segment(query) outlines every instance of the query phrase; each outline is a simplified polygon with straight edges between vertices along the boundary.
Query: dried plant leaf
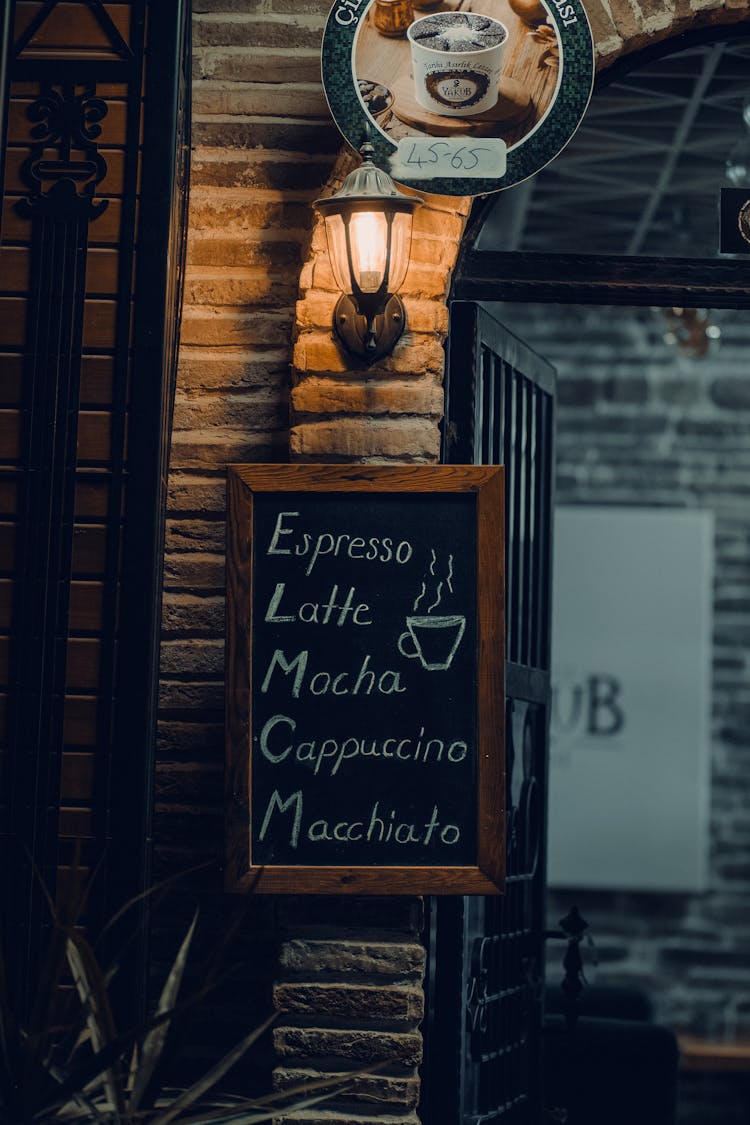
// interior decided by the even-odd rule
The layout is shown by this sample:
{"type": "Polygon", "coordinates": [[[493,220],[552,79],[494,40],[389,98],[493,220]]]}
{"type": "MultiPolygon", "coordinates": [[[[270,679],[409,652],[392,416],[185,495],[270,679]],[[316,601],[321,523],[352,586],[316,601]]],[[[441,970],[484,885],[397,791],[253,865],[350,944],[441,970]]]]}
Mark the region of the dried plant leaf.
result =
{"type": "MultiPolygon", "coordinates": [[[[58,1107],[54,1115],[55,1119],[62,1117],[65,1121],[73,1121],[98,1122],[102,1125],[111,1125],[88,1095],[90,1091],[84,1090],[74,1092],[67,1103],[58,1107]]],[[[62,1084],[65,1076],[57,1066],[49,1066],[48,1071],[49,1075],[57,1082],[62,1084]]],[[[40,1111],[33,1116],[35,1120],[41,1117],[45,1123],[51,1120],[49,1107],[40,1111]]],[[[97,1082],[97,1088],[101,1086],[101,1082],[97,1082]]]]}
{"type": "MultiPolygon", "coordinates": [[[[129,1110],[132,1114],[137,1110],[143,1096],[150,1083],[161,1056],[171,1022],[169,1018],[150,1030],[143,1043],[141,1061],[134,1079],[133,1090],[129,1104],[129,1110]]],[[[196,911],[167,978],[158,1003],[157,1016],[169,1013],[173,1011],[182,981],[189,951],[197,923],[198,915],[196,911]]]]}
{"type": "MultiPolygon", "coordinates": [[[[84,934],[67,921],[75,912],[76,903],[61,916],[48,896],[55,929],[49,952],[56,965],[44,967],[45,985],[59,980],[67,961],[76,988],[69,994],[81,1003],[74,1019],[52,1020],[51,997],[40,988],[39,1010],[51,1016],[30,1029],[16,1027],[2,964],[0,970],[0,1112],[10,1112],[10,1120],[41,1125],[255,1125],[272,1122],[279,1114],[307,1109],[352,1086],[352,1080],[368,1071],[325,1077],[255,1099],[213,1093],[213,1088],[275,1020],[273,1016],[252,1031],[187,1090],[163,1091],[154,1102],[157,1069],[164,1056],[167,1040],[174,1047],[174,1035],[181,1030],[182,1019],[224,975],[219,968],[222,955],[241,927],[247,906],[245,902],[223,934],[209,963],[204,985],[186,1000],[177,1003],[198,918],[194,916],[165,981],[155,1014],[139,1027],[119,1036],[116,1030],[107,989],[118,968],[117,958],[106,972],[84,934]],[[28,1115],[28,1100],[36,1101],[28,1115]]],[[[91,889],[81,884],[78,891],[91,889]]]]}
{"type": "MultiPolygon", "coordinates": [[[[328,1099],[334,1091],[330,1091],[313,1097],[307,1098],[282,1107],[277,1106],[260,1110],[249,1105],[244,1109],[228,1113],[221,1111],[217,1114],[204,1114],[194,1117],[180,1120],[179,1125],[257,1125],[274,1120],[282,1113],[290,1113],[308,1109],[328,1099]]],[[[343,1087],[344,1092],[350,1087],[343,1087]]]]}
{"type": "MultiPolygon", "coordinates": [[[[79,997],[87,1015],[87,1026],[89,1030],[92,1048],[97,1055],[117,1040],[116,1032],[102,973],[88,944],[82,936],[70,929],[66,941],[66,954],[79,997]]],[[[108,1099],[120,1111],[124,1110],[123,1092],[120,1084],[117,1063],[112,1064],[102,1071],[102,1079],[108,1099]]]]}
{"type": "Polygon", "coordinates": [[[131,1060],[128,1072],[127,1085],[128,1092],[131,1093],[134,1087],[139,1066],[139,1060],[140,1058],[138,1044],[134,1044],[131,1056],[131,1060]]]}
{"type": "Polygon", "coordinates": [[[145,1025],[122,1034],[111,1042],[102,1051],[88,1059],[76,1070],[71,1071],[49,1107],[50,1109],[70,1101],[76,1091],[81,1089],[92,1090],[96,1088],[97,1082],[101,1085],[101,1077],[105,1070],[117,1064],[132,1048],[133,1044],[155,1027],[168,1020],[174,1021],[193,1008],[208,994],[208,989],[200,989],[169,1012],[153,1016],[146,1021],[145,1025]]]}
{"type": "Polygon", "coordinates": [[[382,1061],[354,1072],[333,1075],[299,1083],[271,1094],[248,1100],[238,1096],[227,1096],[211,1099],[203,1111],[194,1117],[180,1119],[179,1125],[220,1125],[223,1121],[228,1125],[245,1125],[249,1122],[261,1122],[270,1120],[282,1113],[290,1113],[324,1101],[336,1093],[348,1092],[354,1086],[354,1080],[383,1068],[386,1064],[382,1061]],[[309,1097],[317,1091],[322,1091],[319,1096],[309,1097]]]}
{"type": "Polygon", "coordinates": [[[184,1111],[193,1105],[217,1083],[246,1052],[253,1043],[268,1029],[275,1019],[274,1014],[246,1036],[218,1063],[179,1097],[165,1113],[161,1114],[153,1121],[151,1125],[168,1125],[184,1111]]]}
{"type": "MultiPolygon", "coordinates": [[[[258,1109],[264,1109],[273,1105],[277,1113],[282,1111],[278,1108],[278,1103],[300,1097],[306,1098],[310,1094],[319,1090],[328,1090],[327,1096],[349,1089],[354,1081],[382,1069],[386,1064],[382,1061],[352,1072],[333,1074],[316,1079],[300,1082],[286,1088],[277,1090],[270,1094],[257,1097],[252,1101],[258,1109]]],[[[285,1111],[291,1107],[283,1106],[285,1111]]]]}
{"type": "MultiPolygon", "coordinates": [[[[111,1121],[85,1093],[78,1093],[72,1097],[68,1103],[57,1110],[56,1117],[68,1122],[73,1122],[77,1120],[83,1122],[96,1122],[100,1125],[111,1125],[111,1121]],[[77,1116],[72,1115],[77,1111],[77,1116]]],[[[42,1121],[50,1121],[46,1117],[42,1121]]]]}

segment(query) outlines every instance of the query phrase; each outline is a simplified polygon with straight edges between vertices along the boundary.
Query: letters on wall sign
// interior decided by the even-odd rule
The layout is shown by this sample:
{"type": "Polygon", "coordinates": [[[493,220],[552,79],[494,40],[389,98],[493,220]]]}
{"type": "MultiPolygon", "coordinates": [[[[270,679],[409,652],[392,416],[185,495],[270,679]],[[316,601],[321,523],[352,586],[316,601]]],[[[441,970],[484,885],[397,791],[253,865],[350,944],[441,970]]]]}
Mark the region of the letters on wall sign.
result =
{"type": "Polygon", "coordinates": [[[239,466],[229,470],[227,702],[229,885],[238,889],[257,879],[260,890],[289,892],[494,893],[503,885],[503,474],[500,468],[440,467],[239,466]]]}

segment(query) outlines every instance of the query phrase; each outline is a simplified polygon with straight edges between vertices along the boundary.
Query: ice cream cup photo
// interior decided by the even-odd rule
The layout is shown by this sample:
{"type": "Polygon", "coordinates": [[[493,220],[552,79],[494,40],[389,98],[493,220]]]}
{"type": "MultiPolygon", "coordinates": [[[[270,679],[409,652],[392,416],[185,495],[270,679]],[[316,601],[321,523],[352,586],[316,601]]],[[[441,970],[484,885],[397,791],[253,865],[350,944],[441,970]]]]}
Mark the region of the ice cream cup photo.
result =
{"type": "Polygon", "coordinates": [[[398,649],[402,656],[409,658],[418,658],[425,670],[431,671],[448,669],[458,648],[465,629],[466,621],[463,615],[420,615],[406,617],[407,630],[398,638],[398,649]]]}
{"type": "Polygon", "coordinates": [[[422,108],[442,116],[461,117],[482,113],[493,108],[498,99],[503,50],[508,34],[506,27],[498,20],[478,13],[458,11],[434,13],[415,20],[406,31],[410,46],[416,100],[422,108]]]}

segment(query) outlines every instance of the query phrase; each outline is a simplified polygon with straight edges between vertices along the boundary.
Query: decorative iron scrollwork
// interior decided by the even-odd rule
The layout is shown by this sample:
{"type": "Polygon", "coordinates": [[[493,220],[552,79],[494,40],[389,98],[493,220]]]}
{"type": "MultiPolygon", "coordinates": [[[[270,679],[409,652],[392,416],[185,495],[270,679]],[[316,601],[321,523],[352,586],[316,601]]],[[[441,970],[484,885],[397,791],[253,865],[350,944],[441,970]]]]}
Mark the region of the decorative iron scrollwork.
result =
{"type": "Polygon", "coordinates": [[[474,940],[471,958],[471,976],[469,981],[466,1005],[467,1027],[471,1037],[473,1054],[478,1050],[479,1037],[487,1031],[489,1010],[488,1005],[490,998],[488,990],[488,969],[487,960],[494,942],[494,938],[483,938],[474,940]]]}
{"type": "Polygon", "coordinates": [[[467,982],[465,1014],[471,1058],[480,1061],[491,1056],[499,1056],[518,1047],[526,1033],[530,1008],[539,1001],[543,984],[536,961],[526,948],[522,933],[518,931],[477,938],[472,943],[470,976],[467,982]]]}
{"type": "Polygon", "coordinates": [[[97,139],[101,134],[100,122],[108,112],[106,102],[95,95],[95,87],[87,86],[78,94],[74,84],[65,82],[57,89],[51,84],[45,82],[42,94],[28,107],[27,116],[36,123],[30,131],[36,145],[22,168],[32,192],[18,203],[19,212],[26,217],[41,213],[62,218],[75,215],[94,220],[107,208],[109,200],[94,201],[95,190],[108,171],[106,163],[98,149],[97,139]],[[56,158],[50,158],[50,149],[57,149],[56,158]]]}

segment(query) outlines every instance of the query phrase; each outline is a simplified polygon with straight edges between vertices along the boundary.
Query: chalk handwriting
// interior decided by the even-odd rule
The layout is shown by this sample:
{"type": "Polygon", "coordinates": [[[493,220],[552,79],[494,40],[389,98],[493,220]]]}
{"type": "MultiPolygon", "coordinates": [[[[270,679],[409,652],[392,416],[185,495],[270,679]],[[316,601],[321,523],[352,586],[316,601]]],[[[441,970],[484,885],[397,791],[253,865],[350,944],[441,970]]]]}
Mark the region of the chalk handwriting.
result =
{"type": "Polygon", "coordinates": [[[379,674],[369,668],[371,654],[366,654],[357,673],[349,670],[335,674],[325,671],[318,671],[307,679],[309,652],[305,649],[289,661],[283,651],[277,648],[271,658],[261,688],[262,693],[267,694],[277,669],[283,675],[295,674],[292,683],[292,697],[297,699],[305,689],[315,696],[330,694],[338,696],[355,695],[371,695],[373,691],[385,695],[406,692],[406,687],[402,686],[399,672],[387,669],[379,674]]]}
{"type": "Polygon", "coordinates": [[[381,808],[379,801],[375,801],[370,810],[362,819],[331,821],[326,818],[315,819],[305,830],[303,826],[304,796],[300,789],[284,799],[278,790],[274,790],[268,803],[258,838],[263,842],[276,815],[285,813],[293,807],[294,813],[291,823],[287,822],[290,847],[297,848],[302,833],[310,843],[335,841],[342,842],[355,842],[433,845],[440,844],[451,846],[460,841],[461,831],[459,826],[451,823],[441,824],[438,805],[434,805],[428,820],[423,822],[400,820],[396,809],[386,810],[381,808]]]}
{"type": "Polygon", "coordinates": [[[297,731],[297,720],[283,714],[275,714],[267,720],[260,733],[260,750],[264,757],[274,765],[292,759],[300,763],[312,766],[312,772],[317,776],[322,769],[334,777],[345,761],[369,758],[428,765],[441,763],[458,764],[466,759],[468,752],[468,742],[459,739],[448,741],[435,737],[425,738],[425,727],[421,727],[416,737],[392,737],[378,738],[355,736],[294,741],[288,741],[297,731]]]}
{"type": "Polygon", "coordinates": [[[266,612],[265,621],[272,624],[291,623],[298,620],[308,624],[333,624],[338,627],[343,627],[351,616],[351,623],[360,626],[372,625],[372,619],[366,616],[371,611],[367,603],[354,604],[356,587],[350,587],[346,597],[338,602],[339,588],[337,584],[333,585],[327,601],[313,602],[305,602],[299,605],[295,613],[280,613],[286,593],[286,582],[277,583],[266,612]]]}
{"type": "Polygon", "coordinates": [[[295,528],[288,525],[301,514],[297,511],[282,511],[278,515],[267,551],[267,555],[291,555],[310,559],[305,571],[306,577],[311,574],[319,560],[326,557],[346,557],[353,560],[376,561],[380,563],[395,563],[402,565],[408,563],[413,554],[412,544],[407,540],[396,541],[391,537],[370,537],[354,536],[342,531],[335,533],[328,531],[313,536],[308,532],[303,532],[287,546],[285,536],[295,536],[295,528]]]}
{"type": "MultiPolygon", "coordinates": [[[[274,864],[295,851],[295,862],[310,863],[312,852],[331,863],[331,847],[339,848],[338,863],[349,853],[354,863],[428,862],[449,852],[453,863],[465,864],[468,835],[462,820],[466,803],[458,794],[472,784],[476,748],[473,715],[465,709],[449,672],[470,618],[463,614],[460,576],[467,570],[457,541],[441,527],[425,542],[407,518],[370,529],[359,510],[354,518],[339,502],[313,517],[304,500],[288,498],[270,511],[256,549],[271,570],[258,583],[263,592],[255,607],[258,642],[253,653],[253,765],[256,790],[253,837],[262,858],[274,864]],[[445,691],[425,692],[424,671],[442,672],[445,691]]],[[[341,10],[356,15],[354,1],[341,10]]]]}

